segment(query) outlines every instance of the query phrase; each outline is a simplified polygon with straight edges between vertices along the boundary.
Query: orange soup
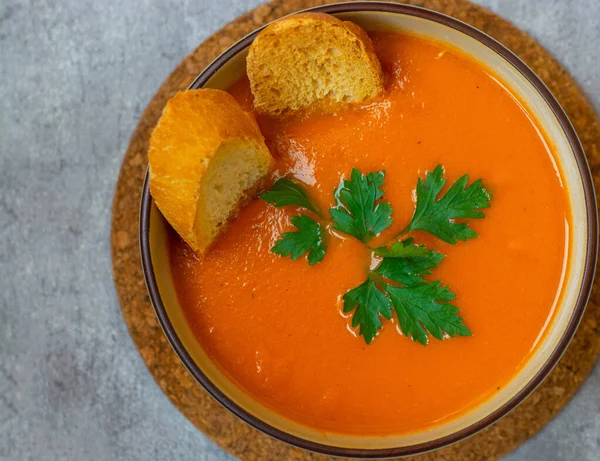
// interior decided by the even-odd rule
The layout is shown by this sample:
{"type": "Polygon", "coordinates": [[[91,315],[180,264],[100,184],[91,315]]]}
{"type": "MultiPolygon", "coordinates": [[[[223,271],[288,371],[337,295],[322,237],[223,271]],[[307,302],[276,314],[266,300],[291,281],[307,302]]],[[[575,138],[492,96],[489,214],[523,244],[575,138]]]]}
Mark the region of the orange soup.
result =
{"type": "MultiPolygon", "coordinates": [[[[403,434],[422,430],[448,421],[484,402],[515,376],[531,356],[551,319],[559,296],[568,248],[569,205],[551,149],[530,113],[488,69],[464,54],[427,39],[402,34],[372,33],[372,37],[387,80],[385,94],[373,101],[328,115],[319,113],[277,120],[257,117],[277,164],[271,180],[286,176],[300,180],[325,211],[334,205],[333,190],[355,167],[364,173],[386,170],[385,199],[393,206],[393,223],[378,240],[385,241],[405,227],[414,213],[416,180],[441,163],[449,184],[467,172],[471,181],[481,177],[493,197],[485,219],[468,220],[480,237],[453,246],[419,230],[412,233],[416,241],[447,255],[430,280],[442,280],[458,297],[453,301],[473,335],[440,341],[431,337],[426,347],[402,335],[395,320],[385,322],[377,337],[368,346],[351,326],[350,315],[342,312],[342,294],[362,283],[373,258],[370,251],[355,239],[332,231],[328,251],[321,263],[309,267],[304,257],[293,261],[270,252],[282,232],[294,230],[289,219],[300,211],[293,207],[276,208],[258,198],[243,210],[201,260],[172,232],[169,237],[170,263],[179,300],[196,337],[209,356],[232,381],[258,401],[287,418],[323,431],[367,435],[403,434]]],[[[248,110],[253,105],[248,80],[243,78],[229,90],[248,110]]]]}

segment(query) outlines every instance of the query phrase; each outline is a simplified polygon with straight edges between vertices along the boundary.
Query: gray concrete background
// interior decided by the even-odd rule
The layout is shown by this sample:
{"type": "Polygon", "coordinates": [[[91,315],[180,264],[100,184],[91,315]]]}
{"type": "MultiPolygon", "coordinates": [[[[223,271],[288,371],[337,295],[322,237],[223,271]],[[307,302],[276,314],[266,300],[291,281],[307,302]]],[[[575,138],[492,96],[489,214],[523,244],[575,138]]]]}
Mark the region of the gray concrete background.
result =
{"type": "MultiPolygon", "coordinates": [[[[198,432],[167,400],[148,373],[129,336],[118,305],[112,281],[109,242],[111,202],[122,155],[143,108],[169,73],[197,44],[232,19],[259,4],[260,0],[183,1],[152,0],[134,1],[110,0],[0,0],[0,460],[186,460],[223,461],[232,459],[198,432]]],[[[482,0],[478,1],[532,34],[568,68],[600,112],[600,0],[482,0]]],[[[544,431],[509,457],[509,461],[599,460],[600,456],[600,370],[598,366],[572,402],[544,431]]]]}

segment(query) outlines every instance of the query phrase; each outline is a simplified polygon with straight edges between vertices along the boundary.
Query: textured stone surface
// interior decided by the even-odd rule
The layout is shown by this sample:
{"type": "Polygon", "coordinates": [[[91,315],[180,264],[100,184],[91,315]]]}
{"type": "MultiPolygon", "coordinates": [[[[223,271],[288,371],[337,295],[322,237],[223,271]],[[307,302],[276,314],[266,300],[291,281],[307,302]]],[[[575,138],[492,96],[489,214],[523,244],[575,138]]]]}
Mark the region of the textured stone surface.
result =
{"type": "MultiPolygon", "coordinates": [[[[142,110],[170,71],[202,40],[241,13],[259,4],[255,1],[184,1],[180,2],[54,1],[21,2],[6,0],[0,1],[0,460],[133,459],[223,460],[231,459],[196,430],[166,399],[147,371],[127,333],[114,292],[111,270],[109,237],[112,196],[123,152],[142,110]]],[[[598,112],[600,108],[600,28],[598,24],[600,5],[596,0],[559,1],[539,0],[529,2],[498,0],[478,2],[505,16],[544,44],[578,80],[598,112]]],[[[568,408],[540,434],[506,459],[514,460],[596,460],[600,448],[600,371],[598,367],[568,408]]]]}

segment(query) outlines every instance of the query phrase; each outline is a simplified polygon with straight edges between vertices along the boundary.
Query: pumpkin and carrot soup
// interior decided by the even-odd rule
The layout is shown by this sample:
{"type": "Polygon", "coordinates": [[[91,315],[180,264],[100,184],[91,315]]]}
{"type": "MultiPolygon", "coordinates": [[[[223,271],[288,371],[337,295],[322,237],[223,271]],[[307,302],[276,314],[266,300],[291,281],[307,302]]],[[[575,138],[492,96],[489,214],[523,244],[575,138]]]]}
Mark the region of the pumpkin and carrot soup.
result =
{"type": "MultiPolygon", "coordinates": [[[[253,398],[287,418],[327,432],[368,435],[413,433],[448,421],[484,402],[507,383],[528,360],[552,318],[568,253],[569,205],[551,149],[530,113],[492,73],[470,57],[428,39],[401,34],[370,33],[386,79],[385,93],[372,100],[331,113],[314,111],[291,117],[256,116],[275,163],[269,185],[279,182],[279,194],[286,187],[307,200],[307,206],[278,206],[276,187],[244,208],[200,258],[172,231],[168,236],[170,263],[177,294],[188,321],[202,347],[223,372],[253,398]],[[414,251],[405,260],[430,264],[408,274],[422,282],[402,293],[411,284],[384,272],[381,268],[393,251],[414,251]],[[457,234],[448,236],[436,223],[415,223],[440,202],[449,190],[464,201],[433,213],[446,213],[445,225],[457,234]],[[432,305],[444,307],[436,318],[410,315],[411,304],[428,303],[422,286],[434,291],[432,305]],[[296,255],[290,235],[312,230],[314,239],[296,255]],[[352,231],[362,213],[363,232],[352,231]],[[471,210],[461,214],[459,208],[471,199],[471,210]],[[399,235],[396,246],[382,247],[399,235]],[[357,201],[371,209],[360,211],[357,201]]],[[[253,105],[248,78],[241,79],[228,90],[249,111],[253,105]]]]}

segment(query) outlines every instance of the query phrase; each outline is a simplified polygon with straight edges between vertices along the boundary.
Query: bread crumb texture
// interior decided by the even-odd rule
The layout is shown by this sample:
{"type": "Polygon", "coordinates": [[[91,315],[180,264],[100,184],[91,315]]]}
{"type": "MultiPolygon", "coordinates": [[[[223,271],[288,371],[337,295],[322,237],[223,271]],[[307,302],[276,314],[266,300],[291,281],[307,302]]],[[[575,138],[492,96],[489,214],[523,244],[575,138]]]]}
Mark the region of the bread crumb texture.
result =
{"type": "Polygon", "coordinates": [[[373,45],[366,32],[354,23],[342,21],[330,15],[319,13],[305,13],[287,17],[270,25],[256,37],[250,48],[247,60],[247,70],[256,109],[262,113],[279,114],[285,111],[302,109],[324,100],[340,103],[358,102],[377,95],[383,90],[384,82],[381,66],[375,54],[373,45]]]}
{"type": "Polygon", "coordinates": [[[176,231],[194,251],[201,253],[207,248],[226,223],[250,197],[271,169],[273,160],[253,115],[245,112],[233,97],[224,91],[208,89],[182,91],[168,101],[161,117],[151,136],[148,155],[150,166],[150,191],[159,210],[176,231]]]}

